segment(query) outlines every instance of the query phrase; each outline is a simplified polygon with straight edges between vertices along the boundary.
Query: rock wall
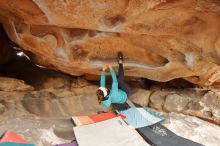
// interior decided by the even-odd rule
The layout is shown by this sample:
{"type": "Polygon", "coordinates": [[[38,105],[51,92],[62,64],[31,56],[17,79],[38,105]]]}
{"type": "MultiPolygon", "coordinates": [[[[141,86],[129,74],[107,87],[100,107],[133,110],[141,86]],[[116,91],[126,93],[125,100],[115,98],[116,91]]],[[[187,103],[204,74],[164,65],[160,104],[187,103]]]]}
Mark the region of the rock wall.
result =
{"type": "Polygon", "coordinates": [[[116,0],[112,1],[98,0],[55,0],[16,0],[12,1],[4,0],[0,0],[0,20],[4,27],[10,39],[20,45],[31,59],[35,63],[73,75],[96,74],[100,74],[100,68],[103,63],[107,63],[115,61],[115,56],[118,51],[122,51],[125,56],[125,60],[126,76],[145,77],[149,79],[163,82],[178,78],[183,78],[193,83],[203,86],[208,86],[220,80],[219,60],[220,48],[220,1],[216,0],[116,0]]]}
{"type": "MultiPolygon", "coordinates": [[[[107,111],[112,109],[105,109],[99,104],[95,95],[95,92],[98,86],[86,81],[81,78],[72,78],[60,74],[60,76],[46,78],[39,88],[33,90],[30,85],[26,84],[20,80],[12,78],[0,78],[0,136],[9,129],[14,131],[37,146],[50,146],[63,143],[68,143],[75,139],[73,131],[73,124],[70,119],[73,116],[93,115],[97,113],[97,111],[107,111]],[[21,88],[18,90],[17,86],[21,88]]],[[[185,90],[177,91],[159,90],[155,91],[151,90],[145,90],[138,88],[130,99],[144,106],[149,105],[157,110],[159,106],[162,107],[162,111],[169,111],[170,113],[161,113],[166,117],[162,124],[178,135],[183,137],[208,146],[218,146],[220,142],[220,127],[195,117],[187,116],[192,115],[220,124],[219,116],[220,110],[218,93],[212,91],[206,92],[199,90],[196,95],[193,91],[185,90]],[[209,116],[201,116],[206,111],[209,116]],[[181,112],[187,115],[171,112],[181,112]],[[193,109],[191,105],[195,104],[193,109]],[[161,96],[161,100],[157,98],[161,96]],[[189,108],[190,109],[184,108],[184,106],[189,108]],[[153,104],[158,106],[151,106],[153,104]]],[[[35,75],[36,78],[43,77],[35,75]]]]}
{"type": "Polygon", "coordinates": [[[5,64],[11,61],[14,56],[13,57],[13,52],[11,48],[10,49],[9,40],[6,33],[5,32],[3,27],[2,26],[1,24],[0,26],[0,45],[1,43],[0,48],[0,65],[5,64]]]}
{"type": "Polygon", "coordinates": [[[219,99],[220,94],[219,89],[211,89],[213,90],[207,89],[180,89],[182,90],[174,89],[162,89],[158,88],[154,89],[153,88],[149,90],[138,89],[137,88],[135,92],[130,98],[130,100],[142,106],[146,107],[150,107],[157,110],[158,111],[170,113],[170,112],[183,113],[183,114],[195,116],[217,124],[220,125],[220,97],[219,99]]]}

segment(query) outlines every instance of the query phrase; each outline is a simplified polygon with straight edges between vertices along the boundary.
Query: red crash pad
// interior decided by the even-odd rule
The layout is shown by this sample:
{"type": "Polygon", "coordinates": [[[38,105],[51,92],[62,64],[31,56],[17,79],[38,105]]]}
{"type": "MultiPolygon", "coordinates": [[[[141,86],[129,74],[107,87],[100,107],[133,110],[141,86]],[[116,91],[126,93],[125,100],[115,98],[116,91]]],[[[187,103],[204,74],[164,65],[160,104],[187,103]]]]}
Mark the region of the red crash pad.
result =
{"type": "Polygon", "coordinates": [[[11,142],[26,143],[30,143],[30,142],[26,140],[12,131],[7,131],[0,140],[0,142],[11,142]]]}

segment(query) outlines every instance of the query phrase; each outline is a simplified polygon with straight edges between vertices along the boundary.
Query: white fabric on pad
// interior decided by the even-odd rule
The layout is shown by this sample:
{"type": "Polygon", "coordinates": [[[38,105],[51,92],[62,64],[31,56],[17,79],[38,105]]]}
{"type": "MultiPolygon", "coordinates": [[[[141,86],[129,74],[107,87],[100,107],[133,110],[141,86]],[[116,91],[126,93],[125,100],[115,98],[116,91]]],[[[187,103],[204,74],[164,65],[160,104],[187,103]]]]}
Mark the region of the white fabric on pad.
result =
{"type": "Polygon", "coordinates": [[[75,136],[79,145],[80,146],[149,146],[140,136],[127,126],[125,122],[119,117],[115,117],[115,118],[92,124],[76,127],[72,128],[74,129],[75,136]]]}

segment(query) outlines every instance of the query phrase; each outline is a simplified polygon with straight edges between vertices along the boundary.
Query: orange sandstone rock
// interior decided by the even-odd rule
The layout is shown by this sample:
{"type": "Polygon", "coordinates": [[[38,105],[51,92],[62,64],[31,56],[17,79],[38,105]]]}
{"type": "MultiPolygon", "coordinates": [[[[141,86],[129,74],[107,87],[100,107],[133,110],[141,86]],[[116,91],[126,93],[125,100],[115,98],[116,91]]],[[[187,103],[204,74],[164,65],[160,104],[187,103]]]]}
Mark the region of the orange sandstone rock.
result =
{"type": "Polygon", "coordinates": [[[220,1],[216,0],[199,1],[195,0],[116,0],[112,1],[100,0],[34,0],[16,0],[12,1],[4,0],[0,0],[0,20],[11,40],[15,42],[21,46],[34,63],[50,68],[62,71],[72,75],[96,74],[100,74],[100,68],[103,63],[107,63],[115,61],[116,52],[123,51],[125,58],[125,63],[126,75],[130,76],[143,77],[153,80],[165,82],[177,78],[183,78],[189,81],[202,86],[208,86],[220,80],[220,14],[220,1]]]}

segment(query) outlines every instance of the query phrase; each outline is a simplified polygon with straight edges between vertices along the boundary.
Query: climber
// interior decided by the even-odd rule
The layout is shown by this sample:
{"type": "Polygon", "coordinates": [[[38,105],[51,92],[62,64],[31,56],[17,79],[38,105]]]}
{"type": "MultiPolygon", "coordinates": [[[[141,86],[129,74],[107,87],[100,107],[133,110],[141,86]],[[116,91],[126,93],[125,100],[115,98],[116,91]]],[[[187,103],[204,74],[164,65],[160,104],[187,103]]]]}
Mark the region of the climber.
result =
{"type": "Polygon", "coordinates": [[[112,79],[112,86],[111,90],[107,88],[106,88],[105,84],[106,78],[106,74],[107,66],[103,64],[101,78],[100,83],[100,87],[97,91],[96,93],[100,104],[101,102],[103,106],[108,107],[112,104],[110,103],[115,103],[122,104],[126,102],[128,96],[130,95],[131,91],[129,87],[124,81],[124,77],[123,62],[123,54],[120,52],[119,51],[117,58],[118,64],[119,64],[118,75],[118,79],[112,66],[114,65],[110,64],[109,63],[109,68],[111,73],[112,79]]]}

